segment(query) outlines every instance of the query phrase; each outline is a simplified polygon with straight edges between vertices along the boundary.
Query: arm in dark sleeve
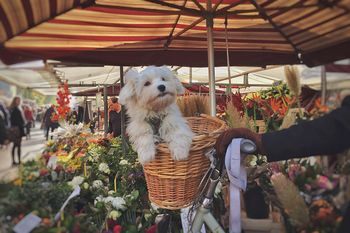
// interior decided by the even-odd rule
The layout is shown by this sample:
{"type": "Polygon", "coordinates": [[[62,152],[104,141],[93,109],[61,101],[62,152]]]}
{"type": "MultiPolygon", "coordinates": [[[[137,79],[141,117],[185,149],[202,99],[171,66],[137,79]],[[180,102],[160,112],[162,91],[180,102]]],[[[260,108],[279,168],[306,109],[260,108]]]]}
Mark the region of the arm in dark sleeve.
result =
{"type": "Polygon", "coordinates": [[[341,107],[324,116],[309,122],[304,122],[284,130],[268,133],[262,135],[262,143],[265,149],[269,161],[275,161],[284,160],[292,158],[298,158],[315,155],[328,154],[333,154],[341,152],[350,147],[350,96],[346,96],[341,107]]]}

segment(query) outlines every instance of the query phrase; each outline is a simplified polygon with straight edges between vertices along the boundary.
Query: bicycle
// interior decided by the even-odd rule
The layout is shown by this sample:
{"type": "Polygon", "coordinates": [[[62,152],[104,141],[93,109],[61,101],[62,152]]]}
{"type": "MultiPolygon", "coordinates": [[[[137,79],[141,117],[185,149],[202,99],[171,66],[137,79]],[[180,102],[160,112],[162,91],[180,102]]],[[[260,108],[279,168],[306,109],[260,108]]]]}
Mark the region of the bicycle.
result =
{"type": "MultiPolygon", "coordinates": [[[[213,162],[214,166],[208,171],[209,177],[206,183],[203,187],[201,194],[205,193],[204,196],[200,195],[199,200],[199,206],[196,210],[196,213],[193,219],[190,229],[189,233],[199,233],[202,226],[205,223],[208,228],[214,233],[224,233],[224,231],[212,214],[211,211],[215,190],[218,183],[225,173],[224,164],[224,157],[220,160],[217,159],[215,149],[212,149],[209,153],[213,155],[214,160],[213,162]]],[[[242,139],[240,146],[241,154],[250,154],[256,152],[256,145],[250,140],[246,139],[242,139]]]]}
{"type": "MultiPolygon", "coordinates": [[[[200,233],[204,223],[209,228],[212,233],[226,233],[221,226],[211,213],[211,211],[213,204],[215,190],[217,185],[220,180],[225,174],[225,168],[224,164],[225,157],[219,160],[216,155],[215,149],[213,148],[206,153],[206,156],[212,158],[212,164],[204,176],[199,187],[200,192],[195,201],[191,209],[196,211],[193,218],[190,223],[189,233],[200,233]]],[[[241,155],[251,154],[256,151],[256,145],[250,140],[246,139],[242,139],[240,145],[241,155]]],[[[171,219],[168,215],[162,215],[161,219],[159,223],[162,233],[169,232],[171,219]]]]}

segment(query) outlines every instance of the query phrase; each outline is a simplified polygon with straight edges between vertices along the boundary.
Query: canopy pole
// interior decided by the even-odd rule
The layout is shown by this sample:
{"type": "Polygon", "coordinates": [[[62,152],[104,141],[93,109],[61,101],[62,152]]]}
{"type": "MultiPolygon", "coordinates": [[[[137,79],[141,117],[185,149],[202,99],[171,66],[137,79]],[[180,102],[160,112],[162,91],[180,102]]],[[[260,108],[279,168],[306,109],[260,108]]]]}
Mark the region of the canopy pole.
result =
{"type": "MultiPolygon", "coordinates": [[[[127,148],[126,135],[126,129],[125,131],[126,125],[125,108],[122,104],[121,107],[121,131],[122,147],[122,151],[123,155],[126,155],[127,148]]],[[[120,66],[120,89],[123,88],[124,84],[124,77],[123,66],[120,66]]]]}
{"type": "MultiPolygon", "coordinates": [[[[227,65],[228,71],[228,77],[231,77],[230,66],[229,48],[228,43],[228,33],[227,29],[228,23],[227,15],[226,13],[225,20],[225,34],[226,50],[227,65]]],[[[227,89],[228,90],[228,94],[231,94],[232,92],[231,88],[232,86],[231,78],[228,79],[230,85],[229,86],[227,89]]]]}
{"type": "Polygon", "coordinates": [[[189,67],[189,84],[192,84],[192,67],[189,67]]]}
{"type": "Polygon", "coordinates": [[[326,101],[327,83],[326,72],[325,67],[323,64],[321,67],[321,104],[324,105],[325,105],[326,101]]]}
{"type": "Polygon", "coordinates": [[[206,17],[207,31],[207,35],[208,55],[208,66],[209,86],[210,107],[210,112],[211,116],[216,116],[216,108],[215,87],[215,82],[214,51],[213,30],[213,23],[212,5],[211,0],[207,0],[207,13],[206,17]]]}
{"type": "Polygon", "coordinates": [[[104,133],[107,134],[108,132],[108,101],[107,97],[108,97],[107,89],[107,85],[104,85],[103,90],[104,94],[103,98],[104,102],[104,133]]]}
{"type": "MultiPolygon", "coordinates": [[[[327,86],[327,82],[325,66],[323,64],[321,67],[321,105],[325,105],[326,104],[327,86]]],[[[324,167],[328,168],[329,166],[329,161],[327,156],[322,156],[321,162],[324,167]]]]}

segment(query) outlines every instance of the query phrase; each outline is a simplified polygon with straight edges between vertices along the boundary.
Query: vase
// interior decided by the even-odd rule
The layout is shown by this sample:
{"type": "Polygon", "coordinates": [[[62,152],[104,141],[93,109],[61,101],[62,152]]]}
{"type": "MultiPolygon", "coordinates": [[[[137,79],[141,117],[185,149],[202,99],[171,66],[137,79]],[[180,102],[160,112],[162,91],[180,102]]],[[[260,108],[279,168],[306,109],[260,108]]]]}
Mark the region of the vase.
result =
{"type": "Polygon", "coordinates": [[[250,188],[245,192],[243,196],[246,210],[247,217],[253,219],[264,219],[269,218],[269,206],[266,202],[264,196],[263,191],[259,186],[255,186],[255,187],[250,188]]]}

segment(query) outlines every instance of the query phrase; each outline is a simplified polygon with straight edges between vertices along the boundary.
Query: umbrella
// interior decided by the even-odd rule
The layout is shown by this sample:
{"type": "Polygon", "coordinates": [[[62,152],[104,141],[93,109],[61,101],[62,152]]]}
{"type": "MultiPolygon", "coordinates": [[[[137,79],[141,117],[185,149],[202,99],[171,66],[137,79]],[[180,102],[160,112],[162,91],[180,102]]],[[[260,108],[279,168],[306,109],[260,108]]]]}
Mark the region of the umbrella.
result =
{"type": "Polygon", "coordinates": [[[350,19],[349,0],[227,0],[114,0],[78,1],[60,0],[50,1],[45,8],[33,1],[12,0],[14,1],[0,0],[0,39],[4,47],[0,55],[5,63],[35,58],[52,58],[60,60],[89,63],[128,65],[164,65],[208,66],[213,110],[215,111],[214,88],[214,66],[227,64],[224,23],[227,18],[229,59],[231,65],[262,66],[273,64],[295,64],[302,63],[313,66],[344,58],[350,57],[350,19]],[[37,15],[50,14],[44,19],[37,15]]]}
{"type": "Polygon", "coordinates": [[[224,22],[228,18],[228,42],[230,54],[230,64],[235,65],[262,66],[270,64],[287,64],[303,62],[310,66],[321,64],[349,56],[350,28],[349,0],[273,0],[210,0],[98,0],[94,1],[78,0],[71,1],[67,0],[43,1],[39,4],[35,1],[9,0],[0,0],[0,42],[5,48],[0,54],[6,63],[33,58],[52,58],[82,62],[118,65],[179,65],[204,67],[208,65],[207,54],[207,25],[213,20],[214,66],[226,65],[224,22]]]}

